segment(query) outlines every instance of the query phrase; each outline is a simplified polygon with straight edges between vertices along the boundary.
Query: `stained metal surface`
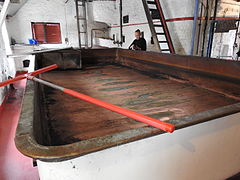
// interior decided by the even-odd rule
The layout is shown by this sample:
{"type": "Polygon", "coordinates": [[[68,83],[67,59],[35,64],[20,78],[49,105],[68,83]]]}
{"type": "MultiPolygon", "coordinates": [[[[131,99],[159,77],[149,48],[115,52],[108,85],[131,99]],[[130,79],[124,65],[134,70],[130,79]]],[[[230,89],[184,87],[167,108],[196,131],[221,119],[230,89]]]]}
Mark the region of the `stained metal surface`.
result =
{"type": "MultiPolygon", "coordinates": [[[[215,119],[221,117],[240,112],[240,63],[206,58],[162,54],[149,52],[137,52],[119,49],[104,49],[100,50],[82,50],[83,70],[56,71],[41,75],[41,78],[51,81],[67,88],[72,89],[105,101],[175,124],[177,129],[183,128],[215,119]]],[[[164,132],[156,129],[101,108],[73,98],[51,89],[28,82],[22,113],[15,140],[17,148],[25,155],[45,161],[60,161],[76,157],[122,144],[127,143],[163,133],[164,132]]],[[[47,64],[49,59],[54,62],[53,56],[44,55],[37,55],[37,58],[46,57],[43,61],[37,61],[37,68],[47,64]]]]}
{"type": "MultiPolygon", "coordinates": [[[[201,112],[236,103],[237,100],[226,97],[222,95],[202,88],[196,87],[191,84],[177,82],[173,80],[157,78],[151,77],[128,68],[119,66],[107,65],[109,66],[97,66],[88,68],[83,71],[63,71],[49,72],[41,75],[42,79],[46,80],[71,89],[125,108],[130,109],[157,119],[165,121],[201,112]]],[[[135,128],[146,127],[146,124],[137,122],[133,120],[83,101],[67,96],[60,92],[44,86],[44,92],[45,102],[41,105],[45,107],[49,118],[47,120],[51,129],[50,133],[51,139],[51,145],[61,145],[68,144],[79,141],[108,135],[135,128]]]]}

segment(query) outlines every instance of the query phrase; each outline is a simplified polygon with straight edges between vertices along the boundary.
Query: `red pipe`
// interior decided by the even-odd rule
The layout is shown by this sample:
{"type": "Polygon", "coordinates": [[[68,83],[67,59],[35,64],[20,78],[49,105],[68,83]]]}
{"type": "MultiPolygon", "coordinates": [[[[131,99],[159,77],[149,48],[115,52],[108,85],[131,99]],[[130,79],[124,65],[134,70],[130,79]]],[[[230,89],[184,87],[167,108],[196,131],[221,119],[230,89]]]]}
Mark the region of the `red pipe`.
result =
{"type": "Polygon", "coordinates": [[[53,64],[53,65],[48,66],[35,71],[30,73],[27,73],[23,75],[18,76],[12,79],[8,80],[5,81],[0,83],[0,87],[2,87],[13,83],[20,80],[27,78],[27,76],[34,76],[39,74],[42,73],[58,68],[58,65],[57,64],[53,64]]]}
{"type": "Polygon", "coordinates": [[[112,111],[123,115],[144,123],[149,125],[160,129],[171,133],[175,130],[175,126],[171,124],[149,117],[146,116],[127,109],[111,104],[98,99],[93,98],[91,97],[72,90],[59,86],[47,81],[40,79],[37,78],[33,76],[28,76],[27,78],[29,79],[47,86],[61,91],[69,95],[85,101],[96,105],[112,111]]]}
{"type": "Polygon", "coordinates": [[[46,72],[54,69],[58,68],[58,65],[56,64],[55,64],[42,68],[30,73],[28,73],[28,75],[33,76],[46,72]]]}
{"type": "Polygon", "coordinates": [[[26,78],[26,76],[25,75],[21,75],[19,76],[18,76],[12,79],[8,80],[5,81],[0,83],[0,87],[1,87],[11,84],[15,82],[26,78]]]}
{"type": "Polygon", "coordinates": [[[175,130],[175,126],[171,124],[155,119],[141,114],[135,112],[109,103],[99,100],[83,94],[77,92],[69,89],[64,88],[63,92],[70,95],[88,102],[99,106],[110,110],[117,113],[124,115],[128,117],[142,122],[152,126],[160,129],[171,133],[175,130]]]}

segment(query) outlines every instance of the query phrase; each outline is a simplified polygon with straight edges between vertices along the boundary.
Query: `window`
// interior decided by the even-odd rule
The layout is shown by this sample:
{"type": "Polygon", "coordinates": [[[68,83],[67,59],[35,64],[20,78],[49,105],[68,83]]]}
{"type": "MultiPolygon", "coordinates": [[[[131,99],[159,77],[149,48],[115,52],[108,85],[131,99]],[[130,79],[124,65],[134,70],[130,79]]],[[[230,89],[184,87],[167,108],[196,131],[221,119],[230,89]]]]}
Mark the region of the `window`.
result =
{"type": "Polygon", "coordinates": [[[62,43],[61,38],[60,23],[32,23],[32,27],[33,39],[35,39],[37,40],[39,44],[60,44],[62,43]]]}

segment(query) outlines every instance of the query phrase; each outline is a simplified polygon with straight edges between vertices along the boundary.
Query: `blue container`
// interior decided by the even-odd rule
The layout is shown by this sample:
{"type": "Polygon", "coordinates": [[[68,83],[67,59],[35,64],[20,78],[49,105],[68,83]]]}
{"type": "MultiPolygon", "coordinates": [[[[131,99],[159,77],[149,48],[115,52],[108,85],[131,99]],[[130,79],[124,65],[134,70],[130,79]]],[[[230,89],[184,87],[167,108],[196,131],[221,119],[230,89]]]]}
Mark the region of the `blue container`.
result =
{"type": "Polygon", "coordinates": [[[37,40],[33,39],[29,39],[29,44],[33,45],[37,45],[38,44],[37,40]]]}
{"type": "Polygon", "coordinates": [[[29,39],[29,44],[33,45],[34,44],[34,40],[33,39],[29,39]]]}

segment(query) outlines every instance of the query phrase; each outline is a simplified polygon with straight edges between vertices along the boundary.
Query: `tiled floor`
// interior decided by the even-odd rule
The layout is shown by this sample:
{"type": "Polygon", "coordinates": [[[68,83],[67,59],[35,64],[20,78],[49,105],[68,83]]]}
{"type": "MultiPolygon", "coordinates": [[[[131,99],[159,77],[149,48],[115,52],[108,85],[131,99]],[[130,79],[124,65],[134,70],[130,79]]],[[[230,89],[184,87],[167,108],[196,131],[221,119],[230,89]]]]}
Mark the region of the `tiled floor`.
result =
{"type": "Polygon", "coordinates": [[[37,168],[32,166],[32,159],[28,158],[23,155],[16,149],[14,141],[15,132],[19,118],[21,110],[21,106],[22,100],[23,95],[26,84],[26,80],[22,80],[14,84],[16,90],[11,90],[8,96],[3,104],[1,108],[0,117],[0,180],[38,180],[39,178],[37,168]]]}

